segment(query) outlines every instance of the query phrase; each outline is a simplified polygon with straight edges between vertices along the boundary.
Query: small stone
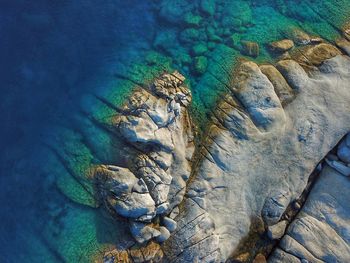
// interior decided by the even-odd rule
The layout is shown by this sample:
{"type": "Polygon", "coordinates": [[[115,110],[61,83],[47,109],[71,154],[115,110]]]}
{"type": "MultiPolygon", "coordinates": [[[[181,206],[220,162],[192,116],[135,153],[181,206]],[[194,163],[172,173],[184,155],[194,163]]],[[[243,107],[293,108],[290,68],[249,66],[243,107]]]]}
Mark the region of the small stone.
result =
{"type": "Polygon", "coordinates": [[[241,41],[242,49],[242,53],[248,56],[254,57],[255,58],[259,56],[259,47],[258,43],[249,41],[241,41]]]}
{"type": "Polygon", "coordinates": [[[164,227],[160,227],[159,229],[160,235],[157,236],[156,239],[157,242],[161,243],[165,241],[170,237],[170,233],[168,229],[164,227]]]}
{"type": "Polygon", "coordinates": [[[288,221],[284,220],[276,224],[268,227],[268,229],[267,233],[268,237],[272,240],[279,239],[284,235],[285,231],[288,221]]]}
{"type": "Polygon", "coordinates": [[[167,202],[165,203],[163,203],[158,206],[157,206],[156,210],[156,214],[164,214],[169,208],[169,203],[167,202]]]}
{"type": "Polygon", "coordinates": [[[338,156],[335,155],[331,153],[329,153],[326,157],[327,159],[331,161],[335,161],[339,160],[338,156]]]}
{"type": "Polygon", "coordinates": [[[297,201],[296,200],[293,204],[293,208],[296,210],[299,210],[301,208],[301,204],[297,201]]]}
{"type": "Polygon", "coordinates": [[[160,236],[162,233],[159,231],[143,223],[132,221],[130,224],[130,231],[135,240],[139,243],[143,243],[153,238],[160,236]]]}
{"type": "Polygon", "coordinates": [[[172,219],[168,217],[164,217],[163,220],[163,225],[171,232],[175,231],[177,227],[177,225],[176,221],[175,221],[172,219]]]}
{"type": "Polygon", "coordinates": [[[294,43],[293,41],[288,39],[283,39],[285,40],[282,40],[270,43],[270,45],[269,45],[272,51],[283,52],[287,51],[293,48],[294,47],[294,43]]]}
{"type": "Polygon", "coordinates": [[[350,176],[350,167],[349,167],[345,164],[339,161],[331,161],[326,159],[327,164],[343,175],[347,177],[350,176]]]}
{"type": "Polygon", "coordinates": [[[265,256],[263,254],[259,253],[260,254],[257,254],[253,261],[253,263],[265,263],[267,262],[265,256]]]}

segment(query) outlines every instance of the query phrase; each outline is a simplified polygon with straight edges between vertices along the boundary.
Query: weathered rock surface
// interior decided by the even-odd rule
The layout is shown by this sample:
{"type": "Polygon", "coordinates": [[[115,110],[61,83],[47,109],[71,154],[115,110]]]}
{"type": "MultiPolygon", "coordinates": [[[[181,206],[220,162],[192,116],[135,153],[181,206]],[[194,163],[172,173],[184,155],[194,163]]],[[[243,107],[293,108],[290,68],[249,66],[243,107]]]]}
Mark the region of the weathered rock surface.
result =
{"type": "MultiPolygon", "coordinates": [[[[315,46],[306,46],[303,60],[296,56],[290,59],[280,61],[275,65],[259,65],[245,60],[234,72],[228,87],[230,91],[224,96],[213,113],[212,121],[195,156],[192,129],[187,109],[191,99],[188,89],[183,86],[184,79],[179,73],[165,74],[148,87],[136,89],[118,115],[114,117],[112,126],[135,150],[135,155],[131,158],[127,167],[106,165],[96,168],[96,181],[105,205],[114,213],[128,219],[133,237],[142,247],[138,250],[132,250],[135,255],[141,253],[143,248],[155,241],[161,244],[162,252],[156,253],[158,258],[164,254],[163,262],[224,262],[239,254],[249,259],[249,253],[241,253],[242,243],[250,239],[251,229],[267,229],[268,236],[273,240],[281,239],[288,224],[282,217],[288,207],[300,197],[308,182],[309,176],[316,166],[350,129],[350,58],[341,54],[340,50],[328,44],[321,43],[315,46]]],[[[314,254],[313,248],[308,248],[306,243],[297,246],[290,238],[299,239],[305,226],[314,227],[319,239],[330,237],[333,232],[327,225],[318,224],[315,218],[300,218],[293,222],[271,258],[299,262],[299,250],[306,254],[305,259],[326,258],[330,255],[342,259],[338,254],[325,252],[323,241],[318,242],[320,254],[314,254]],[[285,252],[289,249],[296,254],[285,252]]],[[[348,169],[348,138],[339,144],[338,157],[328,160],[331,166],[340,169],[348,169]]],[[[331,244],[348,253],[347,241],[342,243],[342,236],[331,244]]]]}
{"type": "MultiPolygon", "coordinates": [[[[283,108],[272,83],[262,72],[256,64],[248,61],[242,64],[230,86],[232,92],[226,96],[219,105],[201,151],[202,159],[195,169],[195,177],[188,186],[187,195],[177,217],[178,228],[165,243],[163,247],[166,258],[170,262],[223,262],[233,255],[241,242],[249,236],[249,231],[256,222],[269,226],[278,223],[287,206],[299,197],[307,184],[308,176],[318,163],[350,129],[350,57],[338,55],[338,50],[332,47],[325,57],[335,56],[323,62],[317,60],[310,63],[321,66],[307,73],[295,60],[280,61],[277,66],[288,84],[298,96],[283,108]]],[[[313,51],[317,53],[326,46],[312,47],[307,56],[316,60],[313,51]]]]}
{"type": "Polygon", "coordinates": [[[349,204],[350,196],[349,190],[350,184],[350,180],[329,166],[327,164],[322,171],[306,202],[296,218],[289,227],[285,235],[269,259],[270,263],[280,262],[349,262],[350,258],[350,208],[349,204]]]}
{"type": "Polygon", "coordinates": [[[192,130],[187,108],[191,100],[191,95],[189,91],[183,84],[184,78],[178,72],[171,74],[165,74],[154,81],[150,87],[138,88],[121,110],[121,114],[114,117],[112,126],[138,153],[129,163],[129,167],[125,168],[109,165],[103,165],[96,168],[95,177],[101,198],[109,209],[121,216],[129,219],[131,232],[137,242],[143,243],[155,237],[163,242],[170,236],[169,231],[175,231],[176,223],[165,218],[166,225],[171,229],[161,228],[156,230],[151,223],[161,217],[170,213],[182,200],[185,192],[186,182],[189,178],[191,170],[190,164],[194,148],[192,130]]]}

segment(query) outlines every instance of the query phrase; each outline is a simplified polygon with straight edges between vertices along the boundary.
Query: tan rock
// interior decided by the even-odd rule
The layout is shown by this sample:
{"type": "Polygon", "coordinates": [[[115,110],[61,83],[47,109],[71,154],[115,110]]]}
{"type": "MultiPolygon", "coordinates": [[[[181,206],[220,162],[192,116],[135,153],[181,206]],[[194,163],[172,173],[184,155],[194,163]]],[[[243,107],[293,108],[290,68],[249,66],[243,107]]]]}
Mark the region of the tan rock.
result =
{"type": "Polygon", "coordinates": [[[293,41],[288,39],[283,39],[285,40],[282,40],[270,43],[269,45],[272,51],[283,52],[287,51],[293,48],[294,47],[294,43],[293,41]]]}
{"type": "Polygon", "coordinates": [[[299,45],[305,45],[310,43],[311,39],[309,35],[303,31],[297,28],[294,28],[287,33],[294,42],[299,45]]]}
{"type": "Polygon", "coordinates": [[[259,47],[258,43],[249,41],[241,41],[242,49],[242,53],[248,56],[255,57],[259,56],[259,47]]]}
{"type": "Polygon", "coordinates": [[[256,254],[258,255],[254,258],[253,263],[265,263],[267,262],[265,256],[263,254],[259,253],[260,254],[256,254]]]}
{"type": "Polygon", "coordinates": [[[346,40],[348,39],[343,38],[339,38],[337,39],[336,39],[335,43],[337,46],[339,48],[348,55],[350,56],[350,41],[346,40]]]}
{"type": "Polygon", "coordinates": [[[346,39],[350,41],[350,22],[348,22],[343,26],[342,30],[343,34],[346,39]]]}
{"type": "Polygon", "coordinates": [[[263,74],[267,76],[270,81],[273,85],[276,93],[280,100],[283,106],[287,104],[293,100],[295,96],[293,89],[289,86],[287,82],[282,75],[274,66],[270,65],[261,65],[260,68],[263,74]]]}
{"type": "Polygon", "coordinates": [[[308,46],[301,48],[296,52],[295,51],[292,55],[293,59],[297,61],[300,64],[305,67],[312,66],[318,66],[324,61],[331,58],[336,56],[342,54],[342,53],[339,49],[334,46],[330,44],[324,43],[322,43],[314,46],[308,46]]]}

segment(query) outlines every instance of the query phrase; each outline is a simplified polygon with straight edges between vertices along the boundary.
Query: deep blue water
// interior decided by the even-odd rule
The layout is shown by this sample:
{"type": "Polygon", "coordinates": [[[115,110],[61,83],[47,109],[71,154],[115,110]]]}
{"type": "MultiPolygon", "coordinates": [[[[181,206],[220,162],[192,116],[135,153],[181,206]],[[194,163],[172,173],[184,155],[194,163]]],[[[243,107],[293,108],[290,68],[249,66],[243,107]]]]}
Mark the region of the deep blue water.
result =
{"type": "MultiPolygon", "coordinates": [[[[109,84],[120,63],[127,62],[140,51],[148,48],[149,42],[153,37],[153,19],[151,15],[151,4],[145,1],[131,0],[106,0],[97,2],[93,0],[37,0],[33,1],[23,0],[0,0],[0,73],[1,87],[0,142],[1,148],[0,175],[0,262],[60,262],[64,260],[60,253],[42,233],[43,228],[52,217],[52,204],[65,206],[66,201],[53,185],[52,180],[42,169],[46,161],[46,157],[42,150],[45,134],[57,124],[69,125],[70,113],[78,110],[81,95],[109,84]]],[[[65,212],[58,209],[59,213],[65,212]]]]}

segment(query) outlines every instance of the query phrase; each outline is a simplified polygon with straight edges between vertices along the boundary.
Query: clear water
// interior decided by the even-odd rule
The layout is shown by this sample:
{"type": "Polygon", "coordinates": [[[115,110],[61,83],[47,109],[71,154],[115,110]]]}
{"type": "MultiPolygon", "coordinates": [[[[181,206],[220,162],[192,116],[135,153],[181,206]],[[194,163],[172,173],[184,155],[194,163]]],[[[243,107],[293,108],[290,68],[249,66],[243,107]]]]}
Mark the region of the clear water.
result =
{"type": "Polygon", "coordinates": [[[301,1],[295,0],[270,0],[258,1],[238,0],[194,1],[178,0],[138,1],[107,0],[98,2],[91,0],[38,0],[34,1],[16,0],[1,0],[0,5],[0,47],[1,106],[0,203],[0,262],[89,262],[96,255],[116,246],[128,234],[123,223],[114,221],[101,208],[96,208],[91,183],[86,177],[91,164],[106,163],[122,165],[123,158],[117,154],[120,142],[103,128],[103,124],[108,126],[114,110],[95,96],[103,97],[113,104],[121,104],[135,84],[150,81],[155,74],[168,69],[177,69],[186,76],[194,97],[192,113],[198,124],[204,124],[219,95],[223,92],[236,59],[242,56],[239,45],[241,40],[256,41],[260,47],[260,55],[255,58],[247,57],[260,62],[273,62],[275,58],[266,48],[266,43],[287,37],[290,28],[298,28],[332,42],[339,34],[339,30],[349,14],[350,4],[348,0],[301,1]],[[194,66],[198,60],[199,56],[202,68],[194,66]],[[235,40],[235,45],[229,44],[232,36],[235,40]],[[201,7],[201,1],[207,4],[201,7]]]}

